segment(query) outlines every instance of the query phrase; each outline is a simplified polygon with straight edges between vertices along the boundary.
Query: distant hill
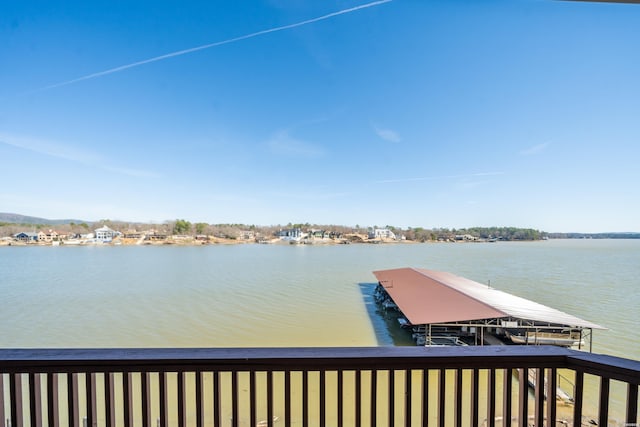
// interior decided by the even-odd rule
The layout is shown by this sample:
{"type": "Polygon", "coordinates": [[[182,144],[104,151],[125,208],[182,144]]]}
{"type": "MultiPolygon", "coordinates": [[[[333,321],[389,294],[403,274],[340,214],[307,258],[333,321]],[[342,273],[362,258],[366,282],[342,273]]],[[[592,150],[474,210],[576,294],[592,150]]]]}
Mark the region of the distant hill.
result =
{"type": "Polygon", "coordinates": [[[8,223],[23,224],[31,224],[56,225],[74,223],[78,224],[79,223],[88,222],[83,220],[73,219],[59,219],[55,220],[10,213],[0,213],[0,222],[8,223]]]}

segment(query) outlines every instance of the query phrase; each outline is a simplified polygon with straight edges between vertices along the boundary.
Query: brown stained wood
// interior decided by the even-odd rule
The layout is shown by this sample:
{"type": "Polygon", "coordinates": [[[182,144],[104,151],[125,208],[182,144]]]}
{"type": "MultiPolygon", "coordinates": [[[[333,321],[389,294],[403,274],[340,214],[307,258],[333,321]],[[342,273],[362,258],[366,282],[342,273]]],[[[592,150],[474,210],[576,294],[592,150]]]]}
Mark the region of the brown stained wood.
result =
{"type": "Polygon", "coordinates": [[[354,390],[355,396],[354,400],[355,409],[354,407],[355,415],[355,425],[360,427],[362,418],[362,374],[360,370],[356,370],[354,377],[354,390]]]}
{"type": "Polygon", "coordinates": [[[429,411],[429,374],[430,376],[429,370],[422,370],[422,386],[421,384],[422,391],[422,409],[421,413],[422,423],[422,427],[428,427],[429,411]]]}
{"type": "Polygon", "coordinates": [[[309,371],[307,371],[302,373],[302,427],[308,427],[309,423],[309,412],[308,408],[309,402],[308,386],[309,382],[309,371]]]}
{"type": "Polygon", "coordinates": [[[250,380],[249,384],[250,390],[249,388],[250,404],[250,424],[253,425],[257,423],[257,408],[258,404],[257,399],[257,392],[256,390],[257,386],[256,371],[251,371],[249,376],[250,380]]]}
{"type": "Polygon", "coordinates": [[[473,368],[471,378],[471,388],[470,407],[470,411],[471,421],[470,423],[471,427],[478,427],[479,403],[479,370],[473,368]]]}
{"type": "Polygon", "coordinates": [[[512,369],[504,369],[503,372],[503,419],[510,420],[512,416],[512,382],[513,384],[512,369]]]}
{"type": "Polygon", "coordinates": [[[445,407],[446,385],[446,373],[445,369],[439,369],[438,394],[437,392],[438,404],[438,423],[439,427],[445,427],[445,407]]]}
{"type": "Polygon", "coordinates": [[[48,413],[49,427],[60,427],[60,416],[59,383],[59,375],[48,373],[47,376],[48,400],[48,413]]]}
{"type": "Polygon", "coordinates": [[[370,385],[371,383],[370,398],[370,423],[373,427],[377,425],[377,383],[378,371],[371,371],[371,378],[370,385]]]}
{"type": "Polygon", "coordinates": [[[409,370],[405,370],[405,379],[404,402],[405,426],[412,426],[412,381],[413,371],[409,370]]]}
{"type": "MultiPolygon", "coordinates": [[[[213,374],[213,378],[212,382],[213,388],[213,413],[214,427],[218,427],[222,426],[222,418],[220,406],[220,381],[219,372],[215,371],[213,374]]],[[[255,412],[254,417],[255,419],[255,412]]]]}
{"type": "Polygon", "coordinates": [[[17,373],[10,376],[11,410],[11,425],[22,426],[24,422],[23,418],[22,379],[22,374],[17,373]]]}
{"type": "Polygon", "coordinates": [[[395,411],[395,370],[389,370],[388,373],[388,416],[388,425],[394,425],[395,411]]]}
{"type": "Polygon", "coordinates": [[[133,404],[132,381],[131,374],[126,372],[122,374],[123,408],[125,424],[129,426],[133,426],[133,404]]]}
{"type": "Polygon", "coordinates": [[[321,426],[326,425],[326,371],[323,370],[319,372],[319,422],[321,426]]]}
{"type": "Polygon", "coordinates": [[[528,415],[528,368],[520,368],[518,371],[518,425],[522,427],[527,427],[528,415]]]}
{"type": "MultiPolygon", "coordinates": [[[[362,400],[369,398],[372,423],[376,423],[376,401],[389,401],[389,423],[394,424],[397,409],[395,392],[396,372],[405,371],[405,382],[410,382],[412,369],[423,372],[422,410],[423,426],[428,418],[428,371],[439,371],[437,413],[440,426],[446,424],[444,406],[446,370],[488,370],[503,369],[505,373],[504,416],[509,416],[511,398],[510,371],[515,368],[544,369],[555,377],[557,368],[570,369],[576,371],[576,414],[582,415],[583,374],[600,376],[603,386],[601,417],[603,421],[608,412],[608,384],[612,379],[630,384],[627,417],[637,417],[637,399],[640,380],[640,362],[611,356],[586,353],[562,348],[538,346],[478,347],[447,348],[399,347],[361,348],[157,349],[0,349],[0,377],[8,391],[3,398],[6,404],[4,417],[12,420],[14,425],[22,425],[22,405],[28,402],[20,399],[23,379],[29,377],[29,400],[26,408],[35,424],[45,405],[49,424],[54,425],[60,421],[56,405],[61,403],[68,408],[69,424],[75,426],[82,422],[81,415],[85,409],[78,405],[78,393],[87,394],[87,421],[97,418],[96,409],[91,399],[95,399],[95,374],[104,374],[105,402],[95,404],[105,408],[106,425],[110,427],[122,422],[121,413],[116,417],[112,372],[122,372],[125,393],[125,423],[130,422],[133,411],[130,374],[140,375],[143,383],[151,371],[159,375],[160,390],[165,386],[167,372],[177,372],[179,383],[186,372],[232,373],[232,378],[239,372],[270,372],[278,373],[301,372],[303,386],[303,426],[317,424],[318,420],[308,420],[308,372],[321,372],[322,399],[326,399],[325,371],[336,372],[340,382],[344,371],[354,371],[357,385],[356,418],[361,422],[362,400]],[[36,403],[39,393],[32,389],[42,374],[47,376],[46,405],[36,403]],[[362,397],[362,371],[371,373],[371,392],[362,397]],[[377,390],[379,372],[389,372],[389,390],[377,390]],[[54,384],[58,374],[68,378],[66,391],[59,392],[54,384]],[[86,386],[76,383],[78,374],[86,375],[86,386]]],[[[167,426],[167,407],[176,408],[176,402],[166,402],[166,389],[160,402],[160,425],[167,426]]],[[[214,419],[216,425],[226,427],[229,423],[215,406],[219,405],[220,389],[214,392],[214,419]]],[[[338,418],[342,420],[343,384],[338,390],[338,418]]],[[[410,418],[411,395],[404,399],[404,419],[410,418]]],[[[535,416],[541,420],[541,397],[537,394],[535,416]]],[[[555,407],[547,402],[547,420],[553,420],[555,407]]],[[[526,393],[520,389],[520,407],[527,406],[526,393]]],[[[320,417],[326,421],[325,407],[323,403],[320,417]]],[[[234,412],[235,426],[238,421],[237,401],[234,412]]],[[[179,394],[178,406],[185,396],[183,389],[179,394]]],[[[232,393],[238,398],[237,383],[232,393]]],[[[146,424],[155,424],[147,415],[146,424]]],[[[148,404],[147,398],[141,397],[143,405],[148,404]]],[[[472,393],[472,409],[476,403],[472,393]]],[[[290,418],[285,415],[283,425],[290,418]]],[[[182,415],[178,423],[185,423],[182,415]]],[[[546,394],[553,395],[552,388],[546,394]]]]}
{"type": "MultiPolygon", "coordinates": [[[[534,403],[534,422],[536,426],[542,426],[544,418],[545,383],[544,376],[544,369],[536,368],[535,371],[535,376],[534,403]]],[[[551,395],[555,400],[555,392],[551,395]]]]}
{"type": "Polygon", "coordinates": [[[575,378],[574,391],[575,389],[574,398],[574,403],[573,426],[576,427],[581,427],[583,396],[584,378],[584,374],[580,371],[576,371],[575,378]]]}
{"type": "Polygon", "coordinates": [[[462,417],[462,411],[463,389],[463,370],[459,369],[455,371],[455,393],[454,402],[455,400],[454,409],[454,425],[457,427],[461,427],[463,422],[462,417]]]}
{"type": "Polygon", "coordinates": [[[168,427],[168,413],[169,404],[167,394],[167,372],[162,372],[158,374],[159,390],[159,403],[160,427],[168,427]]]}
{"type": "Polygon", "coordinates": [[[284,427],[291,427],[292,422],[291,421],[291,380],[292,372],[288,371],[284,373],[285,377],[284,380],[285,408],[285,412],[284,416],[285,418],[284,427]]]}
{"type": "Polygon", "coordinates": [[[142,423],[143,427],[151,427],[150,423],[151,421],[151,373],[142,373],[140,377],[141,379],[141,395],[142,417],[142,423]]]}
{"type": "Polygon", "coordinates": [[[196,424],[197,427],[204,427],[204,406],[202,388],[202,377],[203,373],[201,371],[197,371],[194,375],[195,375],[195,386],[196,424]]]}
{"type": "Polygon", "coordinates": [[[40,374],[30,373],[28,377],[29,385],[29,406],[31,425],[40,427],[42,424],[41,399],[40,380],[40,374]],[[38,383],[36,386],[36,380],[38,383]]]}
{"type": "Polygon", "coordinates": [[[638,410],[638,384],[628,384],[627,393],[627,408],[625,422],[629,425],[633,423],[637,422],[638,410]]]}
{"type": "Polygon", "coordinates": [[[344,400],[343,393],[343,389],[344,371],[339,371],[335,374],[337,374],[337,394],[336,392],[337,398],[337,426],[342,427],[343,423],[343,398],[344,400]]]}
{"type": "Polygon", "coordinates": [[[495,369],[489,369],[487,375],[487,427],[495,427],[496,407],[496,373],[495,369]]]}
{"type": "Polygon", "coordinates": [[[6,416],[5,409],[5,403],[6,401],[4,389],[5,380],[5,376],[4,374],[0,372],[0,425],[5,425],[2,423],[5,423],[7,418],[6,416]]]}
{"type": "Polygon", "coordinates": [[[274,389],[273,372],[268,370],[267,375],[267,427],[273,427],[273,417],[274,395],[274,389]]]}
{"type": "Polygon", "coordinates": [[[547,384],[546,382],[547,408],[546,415],[548,427],[556,427],[556,419],[557,415],[556,406],[557,380],[557,371],[555,368],[547,369],[547,384]]]}
{"type": "Polygon", "coordinates": [[[599,425],[604,426],[608,424],[609,402],[610,380],[607,378],[601,378],[600,390],[599,411],[599,425]]]}

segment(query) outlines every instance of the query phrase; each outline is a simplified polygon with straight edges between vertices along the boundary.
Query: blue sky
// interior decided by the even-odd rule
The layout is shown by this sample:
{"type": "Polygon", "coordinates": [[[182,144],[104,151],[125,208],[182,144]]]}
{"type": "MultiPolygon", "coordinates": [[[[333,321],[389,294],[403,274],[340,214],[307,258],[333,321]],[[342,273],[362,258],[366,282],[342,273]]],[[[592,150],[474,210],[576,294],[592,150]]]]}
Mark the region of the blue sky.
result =
{"type": "Polygon", "coordinates": [[[267,0],[242,2],[84,1],[51,2],[15,1],[0,4],[0,211],[50,218],[104,219],[155,222],[183,218],[195,222],[271,225],[301,222],[370,226],[433,227],[514,226],[553,231],[640,231],[640,5],[533,0],[331,1],[267,0]]]}

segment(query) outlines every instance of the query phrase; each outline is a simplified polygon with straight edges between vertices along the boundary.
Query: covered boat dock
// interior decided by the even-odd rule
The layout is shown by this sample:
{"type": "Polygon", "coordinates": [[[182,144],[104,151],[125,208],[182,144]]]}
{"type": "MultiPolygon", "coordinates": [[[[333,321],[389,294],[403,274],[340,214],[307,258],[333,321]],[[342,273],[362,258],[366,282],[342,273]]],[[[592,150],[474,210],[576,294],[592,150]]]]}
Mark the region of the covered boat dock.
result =
{"type": "Polygon", "coordinates": [[[502,291],[480,283],[446,272],[414,268],[400,268],[373,272],[379,282],[374,295],[384,308],[397,310],[399,323],[404,327],[412,329],[413,337],[418,345],[466,345],[515,344],[536,345],[547,344],[568,347],[575,346],[582,348],[588,338],[590,352],[592,348],[592,330],[606,328],[555,309],[502,291]]]}

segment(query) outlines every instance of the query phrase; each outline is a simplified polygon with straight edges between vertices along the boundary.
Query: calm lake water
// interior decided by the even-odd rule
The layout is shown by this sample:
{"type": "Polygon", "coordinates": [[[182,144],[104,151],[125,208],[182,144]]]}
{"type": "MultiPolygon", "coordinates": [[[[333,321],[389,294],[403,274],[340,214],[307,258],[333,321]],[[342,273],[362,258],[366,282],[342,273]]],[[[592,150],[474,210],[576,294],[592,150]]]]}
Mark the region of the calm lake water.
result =
{"type": "MultiPolygon", "coordinates": [[[[637,317],[640,304],[640,240],[553,240],[527,243],[359,245],[318,246],[250,245],[186,247],[159,246],[77,247],[0,247],[0,347],[243,347],[266,346],[365,346],[413,344],[392,321],[385,321],[369,300],[376,280],[371,271],[406,266],[448,271],[491,286],[550,306],[609,328],[594,332],[594,351],[640,360],[640,340],[637,317]]],[[[612,406],[621,413],[624,390],[613,390],[612,406]]],[[[597,402],[586,400],[585,407],[597,407],[597,402]]]]}

